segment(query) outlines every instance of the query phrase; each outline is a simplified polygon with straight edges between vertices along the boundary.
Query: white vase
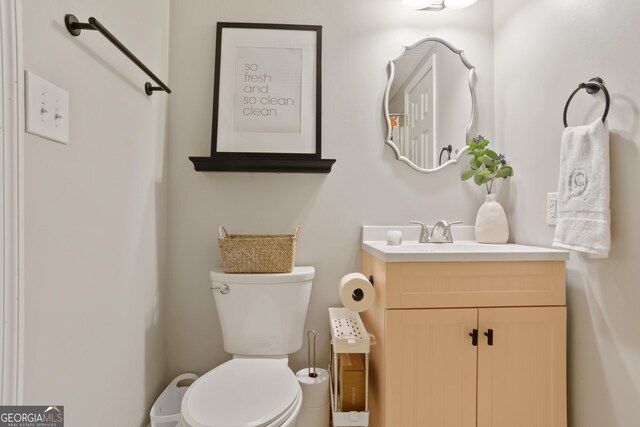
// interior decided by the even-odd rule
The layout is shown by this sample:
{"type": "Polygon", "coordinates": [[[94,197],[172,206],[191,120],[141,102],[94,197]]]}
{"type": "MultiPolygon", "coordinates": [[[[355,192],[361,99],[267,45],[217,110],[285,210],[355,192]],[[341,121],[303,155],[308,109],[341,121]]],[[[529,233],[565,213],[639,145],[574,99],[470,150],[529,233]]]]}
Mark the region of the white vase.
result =
{"type": "Polygon", "coordinates": [[[496,194],[488,194],[484,203],[478,211],[475,224],[475,236],[477,241],[481,243],[492,243],[497,244],[506,243],[509,237],[509,231],[507,218],[504,210],[500,203],[496,201],[496,194]]]}

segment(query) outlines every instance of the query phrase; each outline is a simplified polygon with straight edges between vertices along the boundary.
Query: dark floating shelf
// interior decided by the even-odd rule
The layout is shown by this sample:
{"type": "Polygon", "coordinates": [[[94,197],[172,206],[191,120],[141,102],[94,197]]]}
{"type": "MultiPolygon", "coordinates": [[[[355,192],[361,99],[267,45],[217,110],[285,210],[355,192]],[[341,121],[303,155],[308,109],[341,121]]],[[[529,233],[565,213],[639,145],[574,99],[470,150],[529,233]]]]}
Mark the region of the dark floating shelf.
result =
{"type": "Polygon", "coordinates": [[[203,172],[211,171],[228,172],[266,172],[289,173],[329,173],[336,159],[275,159],[253,158],[235,158],[193,157],[188,158],[193,162],[195,170],[203,172]]]}

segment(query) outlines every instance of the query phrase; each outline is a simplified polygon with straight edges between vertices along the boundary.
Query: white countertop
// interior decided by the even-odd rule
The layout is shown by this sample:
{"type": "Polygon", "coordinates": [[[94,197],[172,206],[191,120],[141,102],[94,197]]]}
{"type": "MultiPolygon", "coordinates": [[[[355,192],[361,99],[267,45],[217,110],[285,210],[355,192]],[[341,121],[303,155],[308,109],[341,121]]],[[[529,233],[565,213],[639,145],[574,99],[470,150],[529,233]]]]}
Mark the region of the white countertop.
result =
{"type": "Polygon", "coordinates": [[[473,232],[473,227],[452,227],[454,239],[454,243],[418,243],[419,227],[375,227],[363,226],[363,236],[362,249],[369,253],[386,262],[462,262],[495,261],[565,261],[569,259],[569,251],[516,244],[484,244],[468,240],[456,240],[456,235],[465,237],[469,236],[469,229],[473,232]],[[400,230],[408,238],[413,240],[404,240],[400,246],[387,245],[386,240],[379,240],[389,230],[400,230]]]}

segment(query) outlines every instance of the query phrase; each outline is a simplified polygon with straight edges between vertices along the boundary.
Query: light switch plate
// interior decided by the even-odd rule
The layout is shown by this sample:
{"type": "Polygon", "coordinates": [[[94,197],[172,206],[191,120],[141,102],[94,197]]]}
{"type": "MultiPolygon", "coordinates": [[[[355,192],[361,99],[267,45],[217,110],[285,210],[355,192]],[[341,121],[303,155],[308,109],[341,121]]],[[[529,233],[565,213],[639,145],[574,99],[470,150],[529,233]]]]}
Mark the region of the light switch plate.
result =
{"type": "Polygon", "coordinates": [[[66,144],[69,142],[69,93],[27,70],[25,78],[26,84],[26,131],[33,134],[58,142],[66,144]]]}
{"type": "Polygon", "coordinates": [[[558,195],[557,191],[552,193],[547,193],[547,207],[546,211],[547,223],[549,225],[556,225],[557,221],[557,209],[558,195]]]}

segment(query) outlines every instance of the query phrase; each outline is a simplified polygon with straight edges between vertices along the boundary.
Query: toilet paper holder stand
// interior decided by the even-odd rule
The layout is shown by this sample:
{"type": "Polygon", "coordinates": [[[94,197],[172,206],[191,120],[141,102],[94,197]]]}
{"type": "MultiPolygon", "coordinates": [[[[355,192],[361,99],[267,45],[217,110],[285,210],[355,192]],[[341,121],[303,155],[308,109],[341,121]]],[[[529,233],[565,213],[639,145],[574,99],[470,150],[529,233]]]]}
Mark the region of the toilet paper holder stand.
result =
{"type": "Polygon", "coordinates": [[[311,329],[307,331],[308,349],[308,353],[307,373],[310,378],[316,378],[318,375],[316,371],[316,342],[317,334],[315,330],[311,329]],[[313,334],[313,341],[311,341],[310,335],[313,334]],[[311,358],[313,354],[313,359],[311,358]]]}

